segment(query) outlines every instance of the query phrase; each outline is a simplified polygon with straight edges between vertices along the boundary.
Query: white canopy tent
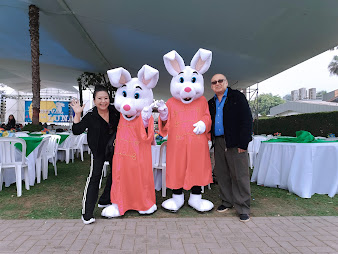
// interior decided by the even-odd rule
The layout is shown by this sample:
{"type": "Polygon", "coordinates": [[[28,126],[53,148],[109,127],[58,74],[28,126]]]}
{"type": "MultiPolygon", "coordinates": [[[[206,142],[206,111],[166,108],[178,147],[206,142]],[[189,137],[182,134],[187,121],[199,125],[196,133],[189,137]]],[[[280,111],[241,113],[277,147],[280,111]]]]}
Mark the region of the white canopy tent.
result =
{"type": "Polygon", "coordinates": [[[201,47],[213,51],[213,59],[211,68],[205,75],[206,84],[205,95],[208,99],[213,94],[209,86],[209,81],[213,73],[223,73],[228,77],[230,85],[237,89],[247,88],[320,53],[338,44],[337,26],[338,22],[338,1],[332,0],[269,0],[218,0],[184,0],[159,1],[153,0],[101,0],[97,1],[85,0],[1,0],[0,5],[0,82],[20,91],[31,91],[31,69],[28,6],[33,4],[40,8],[40,44],[41,84],[42,88],[53,87],[70,91],[75,91],[73,87],[77,85],[77,77],[85,71],[105,73],[109,69],[122,66],[130,71],[134,77],[143,64],[148,64],[160,70],[160,80],[154,91],[155,98],[167,99],[171,96],[169,90],[170,76],[165,69],[162,58],[164,54],[174,49],[184,58],[187,66],[196,51],[201,47]]]}

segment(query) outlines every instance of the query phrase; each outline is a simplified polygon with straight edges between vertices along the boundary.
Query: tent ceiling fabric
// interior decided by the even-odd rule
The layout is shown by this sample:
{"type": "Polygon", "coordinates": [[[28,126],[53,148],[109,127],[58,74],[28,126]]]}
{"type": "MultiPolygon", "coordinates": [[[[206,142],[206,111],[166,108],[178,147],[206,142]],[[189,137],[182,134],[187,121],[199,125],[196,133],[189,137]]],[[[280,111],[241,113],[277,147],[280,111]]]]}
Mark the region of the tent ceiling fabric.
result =
{"type": "Polygon", "coordinates": [[[154,90],[155,98],[170,98],[169,86],[171,77],[163,66],[163,55],[174,49],[181,55],[187,65],[200,47],[213,51],[213,59],[210,69],[205,75],[205,97],[209,97],[213,95],[208,83],[213,73],[223,73],[228,77],[230,85],[237,89],[245,88],[268,78],[337,45],[338,1],[332,0],[285,0],[281,1],[251,0],[203,0],[187,1],[175,0],[167,1],[145,0],[102,0],[98,1],[86,0],[2,0],[0,4],[0,82],[22,91],[31,91],[30,43],[29,30],[28,5],[33,4],[40,8],[40,46],[41,82],[42,88],[53,87],[73,91],[77,83],[76,79],[83,71],[100,72],[104,73],[109,69],[122,66],[136,76],[137,72],[144,64],[148,64],[160,71],[160,81],[154,90]]]}

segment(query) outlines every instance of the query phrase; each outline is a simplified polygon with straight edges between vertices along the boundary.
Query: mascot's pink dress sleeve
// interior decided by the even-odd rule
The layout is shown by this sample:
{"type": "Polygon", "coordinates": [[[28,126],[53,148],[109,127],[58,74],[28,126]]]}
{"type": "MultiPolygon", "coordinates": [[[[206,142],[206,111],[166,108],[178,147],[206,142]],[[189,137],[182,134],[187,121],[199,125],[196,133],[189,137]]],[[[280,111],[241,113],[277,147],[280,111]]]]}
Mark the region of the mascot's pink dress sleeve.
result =
{"type": "Polygon", "coordinates": [[[113,182],[112,180],[111,197],[112,205],[105,208],[102,212],[102,216],[110,218],[120,216],[129,210],[135,210],[142,214],[151,214],[157,210],[155,194],[154,180],[152,169],[151,144],[154,139],[154,121],[152,116],[153,98],[152,88],[156,86],[159,76],[159,72],[155,69],[145,64],[138,73],[138,78],[132,78],[128,71],[122,68],[113,69],[107,72],[110,81],[113,86],[118,87],[115,97],[114,105],[121,115],[116,136],[112,170],[113,182]]]}
{"type": "Polygon", "coordinates": [[[184,204],[184,195],[181,189],[192,190],[188,202],[189,205],[198,211],[203,212],[213,209],[213,203],[202,198],[200,186],[205,186],[212,182],[212,172],[208,142],[211,125],[211,120],[207,100],[203,95],[204,91],[204,81],[202,76],[210,67],[212,55],[211,51],[203,49],[199,49],[192,60],[190,66],[185,66],[183,59],[175,50],[168,53],[163,57],[165,66],[169,73],[173,76],[170,86],[170,90],[173,97],[168,100],[166,104],[162,101],[157,103],[160,119],[159,123],[160,135],[164,136],[168,135],[166,159],[166,183],[167,187],[173,189],[173,197],[163,202],[162,205],[164,208],[174,212],[178,211],[184,204]]]}

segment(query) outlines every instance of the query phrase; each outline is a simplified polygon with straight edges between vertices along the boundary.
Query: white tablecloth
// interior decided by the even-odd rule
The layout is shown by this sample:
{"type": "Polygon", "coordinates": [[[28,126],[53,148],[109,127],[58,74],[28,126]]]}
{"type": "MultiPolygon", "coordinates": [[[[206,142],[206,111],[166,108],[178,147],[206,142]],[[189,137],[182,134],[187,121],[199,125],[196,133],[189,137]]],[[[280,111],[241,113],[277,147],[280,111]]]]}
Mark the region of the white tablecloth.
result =
{"type": "Polygon", "coordinates": [[[260,147],[262,141],[266,141],[268,138],[265,136],[261,136],[257,135],[252,137],[253,138],[251,142],[249,142],[248,147],[249,161],[249,165],[251,169],[255,163],[257,155],[259,151],[260,147]]]}
{"type": "Polygon", "coordinates": [[[270,187],[277,187],[288,190],[304,198],[310,198],[314,193],[323,194],[327,194],[331,197],[338,193],[338,143],[262,143],[258,154],[251,180],[253,182],[257,182],[258,185],[262,185],[270,187]]]}

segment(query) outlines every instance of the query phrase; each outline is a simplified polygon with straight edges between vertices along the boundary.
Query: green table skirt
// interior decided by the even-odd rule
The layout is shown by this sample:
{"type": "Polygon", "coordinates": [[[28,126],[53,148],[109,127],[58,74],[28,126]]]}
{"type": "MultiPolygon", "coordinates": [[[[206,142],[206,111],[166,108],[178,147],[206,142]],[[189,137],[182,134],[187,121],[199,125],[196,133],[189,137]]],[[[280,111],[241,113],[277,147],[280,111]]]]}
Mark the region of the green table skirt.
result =
{"type": "MultiPolygon", "coordinates": [[[[20,138],[24,140],[25,140],[26,144],[26,157],[40,144],[43,139],[43,137],[18,137],[20,138]]],[[[15,145],[21,152],[22,150],[22,145],[20,143],[16,143],[15,145]]]]}
{"type": "Polygon", "coordinates": [[[67,134],[57,134],[55,135],[59,135],[61,138],[59,142],[59,144],[61,144],[67,139],[69,135],[67,134]]]}
{"type": "Polygon", "coordinates": [[[44,134],[32,133],[28,133],[29,136],[35,137],[39,137],[43,135],[44,134]]]}

